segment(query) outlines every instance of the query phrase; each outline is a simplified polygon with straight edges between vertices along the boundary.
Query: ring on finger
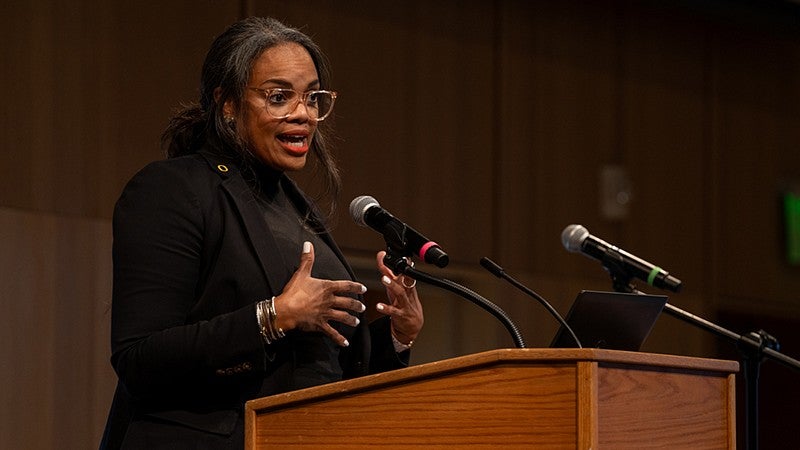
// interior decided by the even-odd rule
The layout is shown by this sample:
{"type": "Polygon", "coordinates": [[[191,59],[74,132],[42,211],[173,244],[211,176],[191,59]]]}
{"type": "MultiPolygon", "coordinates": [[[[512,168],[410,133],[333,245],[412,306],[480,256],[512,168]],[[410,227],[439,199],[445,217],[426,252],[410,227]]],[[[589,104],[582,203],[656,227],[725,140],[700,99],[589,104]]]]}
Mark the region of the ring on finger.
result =
{"type": "MultiPolygon", "coordinates": [[[[401,276],[401,284],[407,289],[412,289],[416,286],[417,280],[412,278],[413,281],[409,284],[406,284],[406,280],[411,277],[404,276],[401,276]]],[[[409,257],[403,257],[411,268],[414,268],[415,264],[413,260],[409,257]]]]}
{"type": "Polygon", "coordinates": [[[401,278],[401,285],[407,289],[412,289],[416,286],[417,280],[412,278],[412,282],[410,284],[410,285],[405,283],[409,277],[403,276],[401,278]]]}

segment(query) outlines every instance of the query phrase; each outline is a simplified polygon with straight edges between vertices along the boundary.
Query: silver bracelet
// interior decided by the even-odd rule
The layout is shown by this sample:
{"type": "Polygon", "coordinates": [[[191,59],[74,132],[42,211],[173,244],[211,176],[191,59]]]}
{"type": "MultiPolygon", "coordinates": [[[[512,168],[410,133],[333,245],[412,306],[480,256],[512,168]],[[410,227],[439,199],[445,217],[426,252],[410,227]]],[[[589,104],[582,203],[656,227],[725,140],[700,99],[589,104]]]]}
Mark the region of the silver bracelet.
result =
{"type": "Polygon", "coordinates": [[[268,322],[263,306],[263,302],[256,302],[256,310],[257,318],[261,336],[267,345],[271,344],[272,341],[266,327],[268,322]]]}
{"type": "Polygon", "coordinates": [[[285,334],[282,328],[276,326],[277,314],[275,308],[275,296],[273,296],[268,302],[269,316],[270,326],[274,333],[275,339],[279,339],[285,337],[285,334]]]}
{"type": "Polygon", "coordinates": [[[274,305],[275,297],[269,298],[256,303],[256,313],[261,335],[265,342],[268,345],[284,337],[285,337],[285,332],[275,324],[277,316],[274,305]]]}

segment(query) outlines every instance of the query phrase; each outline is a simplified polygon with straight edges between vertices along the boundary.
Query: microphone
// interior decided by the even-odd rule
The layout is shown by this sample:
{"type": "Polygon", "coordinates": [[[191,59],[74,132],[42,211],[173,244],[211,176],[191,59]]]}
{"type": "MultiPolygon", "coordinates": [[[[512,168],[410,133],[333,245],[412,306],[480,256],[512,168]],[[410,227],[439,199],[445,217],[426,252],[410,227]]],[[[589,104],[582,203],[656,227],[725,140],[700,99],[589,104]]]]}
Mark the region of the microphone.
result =
{"type": "Polygon", "coordinates": [[[480,265],[499,278],[509,281],[512,285],[521,290],[541,303],[557,320],[569,333],[577,345],[578,348],[582,348],[581,342],[572,329],[554,307],[541,296],[518,281],[516,279],[505,273],[504,269],[496,263],[487,257],[480,258],[480,265]]]}
{"type": "Polygon", "coordinates": [[[579,252],[591,258],[601,261],[606,269],[610,271],[614,266],[630,277],[639,279],[652,286],[678,293],[681,288],[681,281],[662,269],[596,237],[590,234],[586,228],[581,225],[571,224],[564,229],[561,236],[562,243],[569,252],[579,252]]]}
{"type": "Polygon", "coordinates": [[[438,244],[430,240],[383,209],[377,201],[371,196],[362,195],[353,199],[349,208],[351,216],[356,223],[361,226],[367,226],[382,234],[389,248],[401,256],[411,256],[416,253],[423,261],[444,268],[449,262],[449,257],[438,244]]]}

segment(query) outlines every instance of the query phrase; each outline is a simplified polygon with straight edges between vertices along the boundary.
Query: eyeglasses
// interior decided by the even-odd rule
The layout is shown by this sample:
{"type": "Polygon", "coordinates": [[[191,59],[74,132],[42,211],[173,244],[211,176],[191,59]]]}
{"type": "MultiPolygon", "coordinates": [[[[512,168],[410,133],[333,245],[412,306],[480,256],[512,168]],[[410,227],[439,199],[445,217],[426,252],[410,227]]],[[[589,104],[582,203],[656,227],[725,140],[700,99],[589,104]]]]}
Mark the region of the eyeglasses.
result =
{"type": "Polygon", "coordinates": [[[305,107],[308,114],[313,120],[322,121],[332,112],[333,107],[337,94],[335,91],[319,90],[313,90],[307,91],[301,94],[294,90],[281,88],[264,89],[252,87],[247,88],[262,93],[265,98],[265,108],[270,115],[277,119],[283,119],[291,115],[297,107],[298,103],[302,102],[305,107]]]}

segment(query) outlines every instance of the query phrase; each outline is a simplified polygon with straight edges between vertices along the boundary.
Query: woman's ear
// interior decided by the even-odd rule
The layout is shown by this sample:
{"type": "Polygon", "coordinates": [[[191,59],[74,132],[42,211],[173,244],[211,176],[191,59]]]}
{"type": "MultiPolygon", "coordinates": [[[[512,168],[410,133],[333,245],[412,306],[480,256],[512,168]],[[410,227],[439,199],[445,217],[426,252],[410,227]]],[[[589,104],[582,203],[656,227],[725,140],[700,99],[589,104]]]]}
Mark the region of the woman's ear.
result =
{"type": "MultiPolygon", "coordinates": [[[[235,110],[233,106],[233,101],[229,99],[222,105],[223,116],[232,118],[235,117],[235,110]]],[[[217,87],[214,91],[214,99],[216,103],[220,103],[219,102],[221,95],[221,88],[217,87]]]]}

